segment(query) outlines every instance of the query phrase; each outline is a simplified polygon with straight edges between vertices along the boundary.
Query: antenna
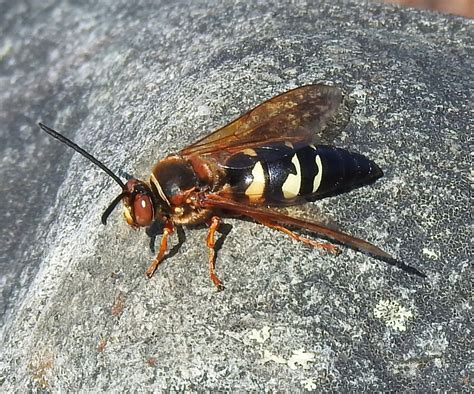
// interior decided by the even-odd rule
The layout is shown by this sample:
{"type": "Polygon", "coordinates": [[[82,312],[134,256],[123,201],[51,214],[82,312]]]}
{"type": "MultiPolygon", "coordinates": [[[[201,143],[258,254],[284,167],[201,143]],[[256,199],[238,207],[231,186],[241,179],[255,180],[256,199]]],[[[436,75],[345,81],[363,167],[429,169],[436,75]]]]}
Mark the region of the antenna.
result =
{"type": "Polygon", "coordinates": [[[100,168],[116,181],[125,192],[126,187],[122,180],[116,175],[107,167],[101,162],[75,143],[64,136],[58,132],[43,124],[39,123],[40,128],[54,138],[65,144],[70,147],[74,150],[79,153],[100,168]]]}

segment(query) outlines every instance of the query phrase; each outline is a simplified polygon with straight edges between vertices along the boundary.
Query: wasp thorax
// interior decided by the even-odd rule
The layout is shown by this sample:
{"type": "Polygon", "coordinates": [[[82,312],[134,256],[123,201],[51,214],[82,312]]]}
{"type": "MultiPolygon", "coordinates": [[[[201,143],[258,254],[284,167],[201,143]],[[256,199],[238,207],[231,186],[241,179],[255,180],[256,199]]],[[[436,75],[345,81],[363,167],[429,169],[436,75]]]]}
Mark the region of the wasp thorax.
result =
{"type": "Polygon", "coordinates": [[[170,156],[157,163],[152,172],[150,183],[153,191],[167,206],[179,206],[185,204],[187,198],[190,192],[194,191],[197,186],[197,178],[194,170],[189,162],[178,156],[170,156]]]}
{"type": "Polygon", "coordinates": [[[154,208],[152,196],[152,192],[146,183],[133,178],[126,183],[126,193],[123,198],[124,210],[124,215],[128,224],[135,227],[150,226],[154,219],[154,208]]]}

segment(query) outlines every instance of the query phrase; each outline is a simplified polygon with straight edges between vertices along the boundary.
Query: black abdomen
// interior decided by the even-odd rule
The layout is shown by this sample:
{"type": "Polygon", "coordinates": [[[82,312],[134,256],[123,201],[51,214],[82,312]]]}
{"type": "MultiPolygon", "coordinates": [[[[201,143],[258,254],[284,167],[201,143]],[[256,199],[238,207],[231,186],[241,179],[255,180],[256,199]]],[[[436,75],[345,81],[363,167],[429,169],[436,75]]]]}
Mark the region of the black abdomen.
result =
{"type": "Polygon", "coordinates": [[[308,196],[309,201],[349,191],[355,188],[373,183],[373,182],[384,175],[379,166],[361,154],[350,152],[344,149],[327,146],[317,146],[316,154],[321,158],[323,173],[321,184],[317,191],[308,196]]]}
{"type": "Polygon", "coordinates": [[[226,170],[233,197],[239,199],[246,199],[252,203],[258,204],[281,205],[289,205],[305,199],[311,201],[333,195],[339,194],[373,182],[384,174],[374,162],[359,154],[331,146],[317,145],[308,145],[297,147],[284,144],[273,144],[266,147],[245,150],[232,156],[226,164],[226,170]]]}

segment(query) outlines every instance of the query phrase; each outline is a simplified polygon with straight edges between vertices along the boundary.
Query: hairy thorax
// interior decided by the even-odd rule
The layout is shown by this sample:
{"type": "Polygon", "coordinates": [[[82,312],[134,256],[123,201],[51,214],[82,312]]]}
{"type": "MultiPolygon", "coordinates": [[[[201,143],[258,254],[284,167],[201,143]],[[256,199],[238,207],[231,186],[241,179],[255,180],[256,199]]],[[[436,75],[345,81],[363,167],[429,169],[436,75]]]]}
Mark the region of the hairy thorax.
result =
{"type": "Polygon", "coordinates": [[[150,179],[150,185],[155,195],[159,200],[159,204],[162,208],[161,214],[168,216],[177,224],[185,224],[192,225],[204,222],[210,217],[211,213],[209,210],[199,208],[194,205],[199,193],[208,192],[219,188],[222,177],[220,170],[216,169],[213,162],[200,159],[199,160],[187,159],[177,155],[171,155],[157,163],[153,169],[150,179]]]}

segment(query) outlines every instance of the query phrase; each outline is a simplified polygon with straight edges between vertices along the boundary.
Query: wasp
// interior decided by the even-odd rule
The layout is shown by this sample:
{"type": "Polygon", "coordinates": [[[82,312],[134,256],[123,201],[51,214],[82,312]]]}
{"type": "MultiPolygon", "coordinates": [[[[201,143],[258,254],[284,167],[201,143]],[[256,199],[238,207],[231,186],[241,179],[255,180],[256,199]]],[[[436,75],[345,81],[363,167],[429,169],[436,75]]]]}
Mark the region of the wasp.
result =
{"type": "Polygon", "coordinates": [[[123,201],[125,221],[134,228],[148,228],[157,222],[161,225],[162,233],[159,251],[145,273],[151,278],[165,256],[169,237],[178,226],[206,223],[209,227],[206,240],[210,278],[219,291],[224,286],[215,271],[215,234],[224,216],[244,217],[281,232],[307,245],[337,255],[341,250],[331,243],[317,241],[294,231],[304,230],[328,241],[343,245],[400,268],[409,273],[425,277],[420,271],[399,261],[373,244],[317,222],[291,216],[277,209],[339,194],[371,183],[383,176],[382,170],[371,160],[360,154],[336,147],[319,143],[318,135],[325,135],[344,98],[340,88],[319,84],[313,84],[296,88],[269,99],[223,127],[177,152],[155,163],[148,182],[131,177],[125,183],[104,164],[66,137],[41,123],[41,129],[87,158],[115,180],[122,190],[101,216],[104,224],[118,202],[123,201]]]}

